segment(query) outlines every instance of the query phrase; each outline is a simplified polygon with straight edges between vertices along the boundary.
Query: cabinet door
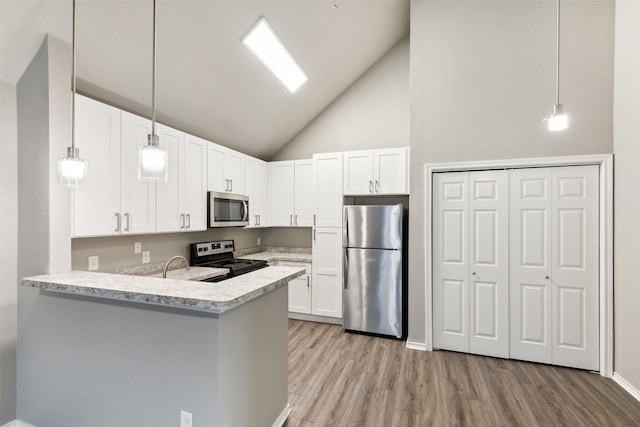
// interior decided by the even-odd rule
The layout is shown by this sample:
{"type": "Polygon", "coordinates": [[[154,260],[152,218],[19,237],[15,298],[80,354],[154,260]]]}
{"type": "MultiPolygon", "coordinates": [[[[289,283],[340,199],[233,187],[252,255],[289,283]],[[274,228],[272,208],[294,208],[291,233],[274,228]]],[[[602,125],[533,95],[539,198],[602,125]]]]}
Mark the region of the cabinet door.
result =
{"type": "Polygon", "coordinates": [[[262,227],[268,226],[267,207],[268,177],[267,179],[267,163],[261,160],[246,155],[245,162],[245,193],[249,198],[250,223],[249,228],[262,227]]]}
{"type": "Polygon", "coordinates": [[[245,156],[244,154],[231,150],[227,150],[225,157],[225,179],[229,179],[229,192],[236,194],[244,194],[245,156]]]}
{"type": "Polygon", "coordinates": [[[509,206],[508,171],[482,171],[469,173],[469,262],[471,273],[469,281],[469,309],[470,353],[507,358],[509,357],[509,206]]]}
{"type": "Polygon", "coordinates": [[[157,205],[156,214],[157,218],[156,229],[159,232],[181,231],[185,229],[186,224],[184,214],[182,210],[182,195],[183,197],[182,179],[184,164],[183,154],[184,136],[182,132],[157,123],[157,134],[160,142],[167,151],[168,155],[168,177],[167,181],[161,181],[157,182],[157,205]]]}
{"type": "Polygon", "coordinates": [[[342,228],[316,228],[313,243],[313,258],[312,269],[313,273],[312,284],[312,314],[316,315],[339,318],[342,318],[342,228]]]}
{"type": "Polygon", "coordinates": [[[311,314],[311,286],[310,281],[311,279],[308,273],[289,282],[288,287],[288,312],[311,314]]]}
{"type": "Polygon", "coordinates": [[[227,192],[229,187],[225,175],[225,156],[227,149],[224,147],[209,141],[207,150],[208,152],[207,158],[208,169],[208,186],[207,184],[208,191],[223,192],[227,192]]]}
{"type": "Polygon", "coordinates": [[[400,148],[398,149],[390,149],[374,150],[374,160],[373,164],[374,182],[374,192],[377,194],[409,194],[408,177],[408,148],[400,148]]]}
{"type": "Polygon", "coordinates": [[[599,370],[599,258],[598,254],[599,224],[599,169],[597,165],[552,168],[551,179],[552,208],[551,213],[551,288],[552,358],[553,364],[591,370],[599,370]]]}
{"type": "Polygon", "coordinates": [[[343,194],[348,195],[356,195],[373,194],[374,187],[373,176],[373,151],[358,151],[356,152],[348,152],[344,153],[343,167],[344,169],[343,180],[343,194]]]}
{"type": "Polygon", "coordinates": [[[332,153],[330,154],[317,154],[313,156],[314,166],[315,215],[315,226],[320,227],[342,227],[342,216],[343,194],[342,195],[343,158],[342,153],[332,153]]]}
{"type": "Polygon", "coordinates": [[[313,183],[313,160],[296,160],[294,171],[294,225],[310,227],[313,225],[313,218],[315,207],[315,195],[313,183]]]}
{"type": "Polygon", "coordinates": [[[189,231],[207,230],[207,159],[208,155],[207,150],[209,143],[202,139],[185,133],[183,153],[183,168],[181,188],[183,205],[181,212],[185,214],[185,229],[189,231]]]}
{"type": "Polygon", "coordinates": [[[278,162],[270,162],[269,167],[270,172],[271,222],[271,226],[282,226],[286,227],[293,226],[294,204],[294,161],[280,161],[278,162]]]}
{"type": "Polygon", "coordinates": [[[76,94],[76,141],[82,152],[82,157],[90,163],[90,169],[87,179],[87,186],[83,188],[77,188],[73,190],[73,237],[90,236],[102,236],[119,234],[117,216],[120,212],[120,110],[76,94]]]}
{"type": "Polygon", "coordinates": [[[468,194],[469,172],[435,174],[433,182],[433,330],[433,343],[436,348],[465,352],[469,352],[469,283],[468,194]]]}
{"type": "Polygon", "coordinates": [[[141,145],[146,144],[148,134],[151,132],[151,121],[146,119],[123,111],[121,115],[121,196],[122,234],[137,233],[152,233],[156,231],[156,183],[138,179],[138,149],[141,145]]]}

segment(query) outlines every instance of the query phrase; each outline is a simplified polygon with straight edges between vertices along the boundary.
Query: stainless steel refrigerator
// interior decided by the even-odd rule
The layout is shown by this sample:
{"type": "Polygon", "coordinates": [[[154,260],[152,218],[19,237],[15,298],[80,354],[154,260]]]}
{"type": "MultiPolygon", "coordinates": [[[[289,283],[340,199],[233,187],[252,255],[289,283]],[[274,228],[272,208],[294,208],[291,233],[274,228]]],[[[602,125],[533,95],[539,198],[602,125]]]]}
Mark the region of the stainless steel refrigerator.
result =
{"type": "Polygon", "coordinates": [[[343,328],[347,330],[394,336],[401,339],[404,335],[403,323],[403,205],[378,205],[344,206],[343,233],[343,328]]]}

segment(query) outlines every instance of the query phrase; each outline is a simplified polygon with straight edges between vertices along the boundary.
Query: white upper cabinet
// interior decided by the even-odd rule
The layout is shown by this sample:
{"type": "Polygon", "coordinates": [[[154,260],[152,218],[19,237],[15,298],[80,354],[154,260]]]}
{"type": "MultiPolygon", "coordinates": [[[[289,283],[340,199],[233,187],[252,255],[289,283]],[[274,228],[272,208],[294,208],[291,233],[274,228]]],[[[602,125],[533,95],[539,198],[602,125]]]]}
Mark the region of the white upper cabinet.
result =
{"type": "Polygon", "coordinates": [[[167,182],[157,182],[157,231],[161,232],[178,231],[193,231],[206,229],[206,197],[207,157],[207,141],[162,125],[157,124],[157,132],[160,143],[168,150],[169,160],[167,182]]]}
{"type": "Polygon", "coordinates": [[[214,143],[208,143],[208,191],[225,192],[237,194],[245,194],[244,184],[245,170],[245,155],[214,143]]]}
{"type": "Polygon", "coordinates": [[[344,153],[343,171],[343,195],[409,194],[408,176],[409,166],[409,148],[393,148],[375,150],[348,152],[344,153]]]}
{"type": "Polygon", "coordinates": [[[314,182],[315,204],[315,226],[320,227],[342,227],[343,183],[343,153],[323,153],[313,155],[314,167],[314,182]]]}
{"type": "Polygon", "coordinates": [[[247,227],[268,227],[270,223],[268,216],[268,193],[269,189],[268,180],[268,166],[267,162],[246,155],[245,162],[245,193],[249,198],[249,203],[250,225],[247,227]]]}
{"type": "Polygon", "coordinates": [[[147,142],[147,138],[151,131],[151,121],[147,119],[125,112],[121,110],[121,209],[120,229],[122,234],[141,233],[152,233],[156,231],[156,183],[138,179],[138,148],[147,142]]]}
{"type": "Polygon", "coordinates": [[[81,148],[81,156],[91,164],[87,178],[87,187],[73,189],[73,233],[75,237],[119,234],[118,221],[120,210],[120,110],[77,94],[76,99],[76,115],[75,126],[77,146],[81,148]]]}
{"type": "Polygon", "coordinates": [[[297,160],[295,161],[279,161],[269,163],[270,177],[271,213],[271,226],[312,226],[314,209],[313,174],[313,160],[297,160]]]}

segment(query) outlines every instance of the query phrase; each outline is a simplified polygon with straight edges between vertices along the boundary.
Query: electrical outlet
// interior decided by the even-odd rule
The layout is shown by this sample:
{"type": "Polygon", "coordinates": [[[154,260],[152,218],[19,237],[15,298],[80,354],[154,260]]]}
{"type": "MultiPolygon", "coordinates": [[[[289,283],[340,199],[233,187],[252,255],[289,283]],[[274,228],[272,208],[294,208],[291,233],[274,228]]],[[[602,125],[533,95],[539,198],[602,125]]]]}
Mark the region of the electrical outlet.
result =
{"type": "Polygon", "coordinates": [[[192,420],[192,413],[181,410],[180,413],[180,427],[193,427],[192,420]]]}
{"type": "Polygon", "coordinates": [[[257,239],[257,246],[260,246],[261,244],[261,239],[259,236],[257,239]]]}
{"type": "Polygon", "coordinates": [[[143,264],[149,263],[150,261],[150,251],[145,251],[143,252],[142,253],[142,260],[143,264]]]}
{"type": "Polygon", "coordinates": [[[88,270],[90,271],[94,271],[99,269],[99,257],[97,256],[92,256],[88,257],[88,270]]]}
{"type": "Polygon", "coordinates": [[[134,254],[140,254],[142,251],[142,246],[141,242],[135,242],[134,245],[134,254]]]}

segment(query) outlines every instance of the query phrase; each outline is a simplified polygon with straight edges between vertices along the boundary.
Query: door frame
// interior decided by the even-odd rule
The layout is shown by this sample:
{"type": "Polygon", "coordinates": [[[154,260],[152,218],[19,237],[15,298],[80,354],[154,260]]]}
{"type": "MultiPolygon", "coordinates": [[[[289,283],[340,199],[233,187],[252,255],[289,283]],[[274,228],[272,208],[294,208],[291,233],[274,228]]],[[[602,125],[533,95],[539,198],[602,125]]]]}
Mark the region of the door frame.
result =
{"type": "Polygon", "coordinates": [[[443,163],[426,163],[425,168],[425,220],[424,227],[425,257],[424,261],[425,287],[425,346],[427,351],[433,351],[433,321],[432,298],[433,291],[432,264],[432,228],[433,224],[432,211],[433,205],[432,194],[433,174],[444,172],[474,171],[492,169],[513,169],[537,167],[549,167],[595,165],[599,165],[599,330],[599,374],[610,378],[613,374],[613,153],[592,155],[566,156],[459,162],[443,163]]]}

